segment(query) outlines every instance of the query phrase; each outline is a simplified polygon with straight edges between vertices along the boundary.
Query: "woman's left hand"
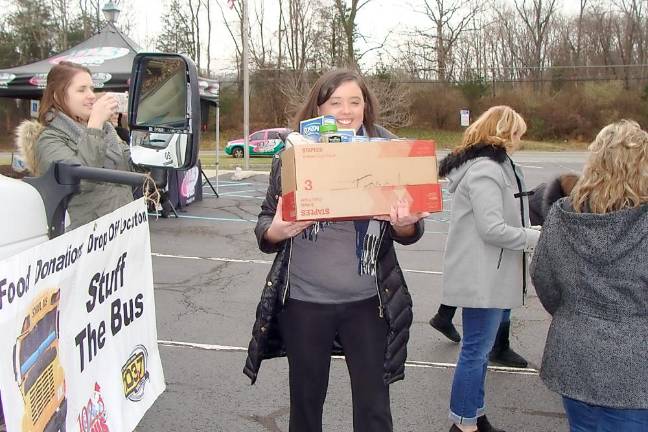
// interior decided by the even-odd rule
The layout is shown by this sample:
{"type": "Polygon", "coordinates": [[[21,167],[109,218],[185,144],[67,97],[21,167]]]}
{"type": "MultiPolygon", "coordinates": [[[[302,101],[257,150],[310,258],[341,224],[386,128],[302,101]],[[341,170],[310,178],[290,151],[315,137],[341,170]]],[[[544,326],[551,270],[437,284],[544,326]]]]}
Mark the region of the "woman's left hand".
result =
{"type": "Polygon", "coordinates": [[[409,232],[414,233],[414,224],[420,220],[430,215],[430,212],[414,213],[410,213],[410,203],[405,199],[400,199],[391,207],[389,215],[385,215],[375,216],[374,219],[390,222],[393,228],[397,233],[407,235],[409,232]]]}

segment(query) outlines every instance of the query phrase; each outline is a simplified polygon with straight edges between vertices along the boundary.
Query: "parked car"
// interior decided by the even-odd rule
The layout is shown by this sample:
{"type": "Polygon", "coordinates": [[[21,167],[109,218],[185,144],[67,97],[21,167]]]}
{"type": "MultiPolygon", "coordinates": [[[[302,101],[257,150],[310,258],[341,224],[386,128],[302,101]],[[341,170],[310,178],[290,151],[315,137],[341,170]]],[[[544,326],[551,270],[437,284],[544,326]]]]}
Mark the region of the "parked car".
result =
{"type": "MultiPolygon", "coordinates": [[[[280,138],[280,133],[287,133],[289,130],[285,128],[273,128],[260,130],[253,133],[249,136],[249,152],[250,156],[273,156],[285,147],[285,142],[280,138]]],[[[225,153],[236,158],[240,158],[244,157],[244,138],[229,141],[225,148],[225,153]]]]}

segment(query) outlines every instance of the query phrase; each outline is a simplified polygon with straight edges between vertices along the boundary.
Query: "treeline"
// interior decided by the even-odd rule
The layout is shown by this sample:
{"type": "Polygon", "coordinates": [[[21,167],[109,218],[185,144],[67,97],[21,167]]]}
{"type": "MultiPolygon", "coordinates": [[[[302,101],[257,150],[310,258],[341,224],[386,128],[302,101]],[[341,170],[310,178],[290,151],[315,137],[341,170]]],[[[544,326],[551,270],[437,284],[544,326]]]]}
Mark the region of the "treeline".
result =
{"type": "MultiPolygon", "coordinates": [[[[357,26],[360,18],[380,13],[376,0],[273,0],[273,4],[259,0],[250,0],[251,121],[254,127],[286,125],[318,75],[333,67],[357,68],[364,73],[381,102],[380,121],[390,128],[412,125],[418,128],[459,129],[459,109],[470,109],[474,115],[496,103],[508,103],[524,114],[529,122],[529,135],[538,139],[590,139],[604,124],[622,117],[633,118],[648,127],[648,0],[412,0],[413,12],[424,15],[425,23],[418,28],[405,26],[371,45],[357,26]],[[272,6],[275,13],[265,13],[272,6]]],[[[231,10],[225,0],[165,0],[160,31],[147,42],[162,51],[183,52],[194,58],[203,75],[221,79],[221,122],[224,129],[242,129],[242,2],[234,0],[231,10]],[[214,65],[212,39],[215,26],[224,26],[235,47],[229,64],[214,65]]],[[[101,27],[100,0],[17,0],[10,12],[1,19],[0,48],[0,67],[26,63],[49,56],[83,40],[101,27]]],[[[127,34],[134,24],[132,5],[122,0],[120,26],[127,34]]],[[[10,127],[15,106],[4,103],[4,124],[10,127]]]]}
{"type": "MultiPolygon", "coordinates": [[[[590,141],[603,126],[621,118],[633,118],[648,128],[648,88],[625,89],[622,81],[598,81],[557,84],[539,92],[533,83],[513,83],[505,82],[487,83],[480,81],[453,84],[424,81],[396,81],[388,74],[369,76],[370,87],[378,94],[380,101],[380,122],[387,127],[397,129],[409,126],[425,130],[460,130],[460,109],[470,109],[472,121],[488,107],[499,104],[510,105],[520,112],[528,122],[528,137],[539,140],[571,140],[590,141]]],[[[289,125],[296,107],[282,90],[282,81],[259,79],[253,79],[251,85],[251,129],[289,125]]],[[[235,81],[221,85],[221,129],[242,129],[242,108],[243,104],[235,81]]],[[[209,127],[214,128],[213,112],[209,127]]]]}

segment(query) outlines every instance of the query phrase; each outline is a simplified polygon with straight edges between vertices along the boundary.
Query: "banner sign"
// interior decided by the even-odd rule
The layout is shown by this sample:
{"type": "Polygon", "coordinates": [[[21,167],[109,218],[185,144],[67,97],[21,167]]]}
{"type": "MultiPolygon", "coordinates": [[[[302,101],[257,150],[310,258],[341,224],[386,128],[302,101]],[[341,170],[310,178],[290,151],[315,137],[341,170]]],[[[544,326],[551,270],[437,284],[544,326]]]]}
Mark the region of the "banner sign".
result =
{"type": "Polygon", "coordinates": [[[146,204],[140,199],[82,227],[0,262],[0,365],[0,391],[8,431],[74,431],[87,432],[132,431],[165,388],[162,366],[158,352],[149,231],[146,204]]]}

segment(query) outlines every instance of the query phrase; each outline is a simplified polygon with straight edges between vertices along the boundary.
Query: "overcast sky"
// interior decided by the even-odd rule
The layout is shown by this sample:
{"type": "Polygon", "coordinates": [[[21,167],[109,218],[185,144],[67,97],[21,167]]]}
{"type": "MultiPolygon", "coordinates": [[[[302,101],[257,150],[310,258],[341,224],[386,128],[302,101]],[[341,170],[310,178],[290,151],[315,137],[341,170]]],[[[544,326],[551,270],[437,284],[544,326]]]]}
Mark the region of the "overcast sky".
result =
{"type": "MultiPolygon", "coordinates": [[[[357,19],[359,32],[367,38],[367,42],[361,41],[357,45],[361,52],[381,43],[387,34],[391,32],[386,49],[393,51],[402,37],[401,33],[406,29],[415,27],[424,28],[429,25],[429,19],[417,11],[422,9],[422,0],[373,0],[359,12],[357,19]]],[[[133,7],[131,15],[135,25],[130,36],[145,49],[154,49],[155,39],[162,29],[161,19],[164,9],[165,0],[122,0],[123,8],[133,7]]],[[[232,71],[234,46],[230,36],[222,22],[221,13],[217,6],[212,5],[212,69],[217,72],[232,71]]],[[[278,0],[249,0],[251,21],[254,19],[254,6],[264,3],[266,27],[274,28],[278,19],[278,0]]],[[[557,0],[565,13],[575,13],[578,9],[578,0],[557,0]]],[[[226,7],[227,0],[212,0],[223,5],[227,19],[234,22],[237,18],[236,12],[226,7]]],[[[378,51],[374,51],[364,59],[363,66],[367,67],[376,62],[378,51]]],[[[12,9],[13,1],[3,0],[4,6],[0,14],[6,13],[12,9]]],[[[104,5],[108,0],[100,0],[104,5]]],[[[206,24],[204,24],[205,34],[206,38],[206,24]]],[[[512,3],[513,0],[504,0],[512,3]]]]}
{"type": "MultiPolygon", "coordinates": [[[[381,43],[391,30],[388,46],[394,47],[402,37],[400,33],[407,28],[417,27],[424,28],[429,25],[429,19],[424,15],[416,11],[421,9],[422,0],[373,0],[358,13],[358,27],[361,34],[367,37],[367,43],[360,41],[359,46],[360,52],[381,43]]],[[[135,6],[138,25],[132,35],[135,40],[144,47],[151,49],[153,45],[146,45],[154,40],[152,36],[159,33],[161,29],[160,19],[164,9],[164,0],[124,0],[135,6]]],[[[232,70],[232,62],[234,46],[230,36],[222,22],[220,11],[217,7],[213,5],[212,40],[212,68],[218,71],[232,70]]],[[[266,26],[275,27],[278,19],[278,0],[249,0],[251,21],[254,19],[254,6],[264,3],[266,26]]],[[[570,14],[578,11],[578,0],[557,0],[563,11],[570,14]]],[[[236,13],[224,6],[225,14],[228,20],[237,20],[236,13]]],[[[365,66],[375,62],[377,50],[366,57],[365,66]]],[[[226,6],[227,0],[216,0],[226,6]]]]}

